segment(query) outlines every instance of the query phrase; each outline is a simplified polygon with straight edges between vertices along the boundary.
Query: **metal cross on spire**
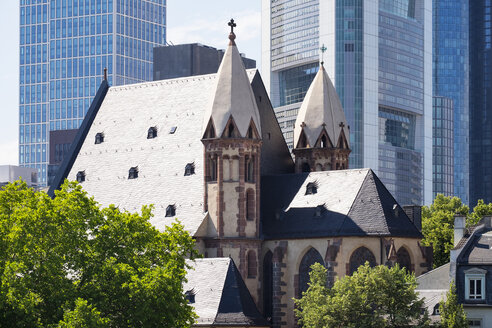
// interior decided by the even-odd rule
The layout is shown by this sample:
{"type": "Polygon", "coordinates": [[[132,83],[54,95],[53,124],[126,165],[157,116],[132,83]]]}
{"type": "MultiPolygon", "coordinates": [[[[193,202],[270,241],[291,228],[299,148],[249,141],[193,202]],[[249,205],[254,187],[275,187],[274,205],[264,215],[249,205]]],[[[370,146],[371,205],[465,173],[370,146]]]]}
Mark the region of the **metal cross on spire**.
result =
{"type": "Polygon", "coordinates": [[[324,44],[320,47],[321,55],[321,65],[325,64],[324,63],[324,53],[325,53],[327,49],[324,44]]]}
{"type": "Polygon", "coordinates": [[[234,41],[236,37],[234,33],[234,27],[236,27],[236,22],[235,24],[234,19],[231,18],[230,22],[228,22],[228,26],[232,27],[229,35],[230,45],[235,45],[235,43],[234,41]]]}

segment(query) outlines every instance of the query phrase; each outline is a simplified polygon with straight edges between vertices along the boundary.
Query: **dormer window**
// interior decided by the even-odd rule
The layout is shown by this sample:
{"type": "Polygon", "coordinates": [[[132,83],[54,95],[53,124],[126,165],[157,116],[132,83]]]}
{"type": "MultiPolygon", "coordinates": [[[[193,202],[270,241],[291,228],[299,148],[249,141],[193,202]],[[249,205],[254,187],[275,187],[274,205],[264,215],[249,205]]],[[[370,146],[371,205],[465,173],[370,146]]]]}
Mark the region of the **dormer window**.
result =
{"type": "Polygon", "coordinates": [[[195,167],[194,163],[188,163],[185,168],[185,171],[184,176],[189,176],[195,174],[195,167]]]}
{"type": "Polygon", "coordinates": [[[104,134],[100,132],[101,133],[97,133],[95,137],[95,144],[100,144],[104,142],[104,134]]]}
{"type": "Polygon", "coordinates": [[[170,132],[170,134],[174,134],[176,132],[177,128],[177,126],[172,126],[174,127],[171,127],[169,134],[170,132]]]}
{"type": "Polygon", "coordinates": [[[187,299],[189,304],[195,303],[195,293],[194,289],[190,290],[189,290],[185,292],[185,298],[187,299]]]}
{"type": "Polygon", "coordinates": [[[76,176],[76,181],[80,183],[85,181],[85,177],[86,177],[85,171],[79,171],[76,176]]]}
{"type": "Polygon", "coordinates": [[[318,187],[316,183],[314,182],[312,182],[307,184],[306,189],[305,195],[312,195],[317,193],[317,187],[318,187]]]}
{"type": "Polygon", "coordinates": [[[174,205],[168,205],[166,209],[166,213],[165,217],[174,217],[176,214],[176,206],[174,205]]]}
{"type": "Polygon", "coordinates": [[[473,268],[465,271],[465,300],[470,301],[481,301],[485,300],[485,275],[487,271],[482,269],[477,268],[473,268]]]}
{"type": "Polygon", "coordinates": [[[129,171],[128,179],[134,179],[138,178],[138,167],[131,167],[129,171]]]}
{"type": "Polygon", "coordinates": [[[318,205],[315,210],[315,217],[321,217],[326,210],[327,209],[323,206],[325,205],[318,205]]]}
{"type": "Polygon", "coordinates": [[[157,128],[155,127],[150,127],[148,130],[147,139],[152,139],[157,137],[157,128]]]}

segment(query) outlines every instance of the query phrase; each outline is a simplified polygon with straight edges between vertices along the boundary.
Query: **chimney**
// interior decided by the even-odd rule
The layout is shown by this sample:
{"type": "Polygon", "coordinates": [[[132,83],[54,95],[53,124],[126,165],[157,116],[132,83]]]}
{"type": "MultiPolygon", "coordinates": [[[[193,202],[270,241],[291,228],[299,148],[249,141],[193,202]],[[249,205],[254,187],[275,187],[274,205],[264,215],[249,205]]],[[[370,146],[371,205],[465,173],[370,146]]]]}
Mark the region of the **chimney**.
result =
{"type": "Polygon", "coordinates": [[[463,237],[466,229],[465,225],[465,221],[466,217],[462,215],[455,215],[454,220],[454,245],[452,246],[456,247],[456,246],[463,237]]]}
{"type": "Polygon", "coordinates": [[[421,215],[421,206],[415,205],[407,205],[402,207],[408,217],[421,233],[422,230],[421,215]]]}
{"type": "Polygon", "coordinates": [[[491,229],[492,227],[492,216],[490,215],[485,215],[482,219],[482,221],[486,229],[491,229]]]}

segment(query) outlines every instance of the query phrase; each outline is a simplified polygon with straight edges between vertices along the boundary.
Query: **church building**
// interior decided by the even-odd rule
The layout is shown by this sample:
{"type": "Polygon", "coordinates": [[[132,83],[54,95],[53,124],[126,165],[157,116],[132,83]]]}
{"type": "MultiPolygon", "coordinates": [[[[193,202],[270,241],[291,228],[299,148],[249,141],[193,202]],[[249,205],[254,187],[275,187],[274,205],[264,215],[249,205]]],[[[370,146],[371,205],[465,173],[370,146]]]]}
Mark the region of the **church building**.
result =
{"type": "Polygon", "coordinates": [[[232,20],[229,42],[218,73],[113,87],[103,80],[96,96],[52,187],[50,194],[66,179],[79,181],[84,189],[103,206],[114,204],[133,213],[146,204],[154,204],[152,224],[161,230],[177,218],[191,234],[204,258],[197,261],[185,289],[189,288],[191,303],[200,317],[197,322],[198,326],[292,327],[296,325],[293,297],[298,298],[307,288],[309,269],[314,262],[322,263],[329,271],[329,284],[355,270],[366,261],[373,265],[398,263],[419,276],[432,268],[432,250],[421,245],[420,207],[401,207],[371,169],[349,169],[350,131],[339,98],[322,63],[299,111],[295,125],[293,157],[289,151],[259,73],[256,69],[246,70],[235,42],[232,20]]]}

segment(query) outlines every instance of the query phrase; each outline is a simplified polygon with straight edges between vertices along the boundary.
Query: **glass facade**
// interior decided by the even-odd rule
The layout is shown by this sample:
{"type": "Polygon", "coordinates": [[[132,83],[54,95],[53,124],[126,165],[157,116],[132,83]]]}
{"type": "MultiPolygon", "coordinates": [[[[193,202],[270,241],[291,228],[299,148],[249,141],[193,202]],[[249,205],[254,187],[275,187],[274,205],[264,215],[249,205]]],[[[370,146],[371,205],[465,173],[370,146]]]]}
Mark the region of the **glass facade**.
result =
{"type": "Polygon", "coordinates": [[[492,202],[492,68],[491,43],[492,32],[491,23],[492,7],[491,0],[477,0],[469,2],[470,20],[469,28],[470,84],[470,188],[470,205],[476,204],[477,200],[482,199],[487,203],[492,202]]]}
{"type": "Polygon", "coordinates": [[[433,97],[433,180],[433,194],[434,198],[439,193],[449,196],[454,196],[454,148],[453,99],[442,97],[433,97]]]}
{"type": "MultiPolygon", "coordinates": [[[[469,54],[469,6],[476,6],[484,1],[438,0],[433,0],[433,95],[452,99],[454,106],[454,195],[460,197],[465,204],[469,204],[469,191],[470,185],[469,174],[473,174],[474,170],[469,171],[469,144],[474,144],[469,142],[469,80],[468,72],[469,54]]],[[[480,20],[482,12],[477,12],[480,20]]],[[[485,66],[480,66],[480,71],[485,66]]],[[[472,68],[474,63],[471,61],[472,68]]],[[[470,34],[472,38],[476,37],[470,34]]]]}
{"type": "Polygon", "coordinates": [[[152,48],[165,43],[165,22],[166,5],[164,0],[20,0],[20,105],[19,109],[20,135],[19,162],[21,166],[38,168],[40,185],[46,185],[49,159],[49,131],[75,129],[79,127],[102,80],[104,67],[108,69],[108,80],[111,86],[152,80],[152,48]]]}
{"type": "Polygon", "coordinates": [[[317,62],[308,64],[281,71],[279,74],[280,90],[280,106],[288,105],[302,101],[319,68],[319,64],[317,62]]]}

